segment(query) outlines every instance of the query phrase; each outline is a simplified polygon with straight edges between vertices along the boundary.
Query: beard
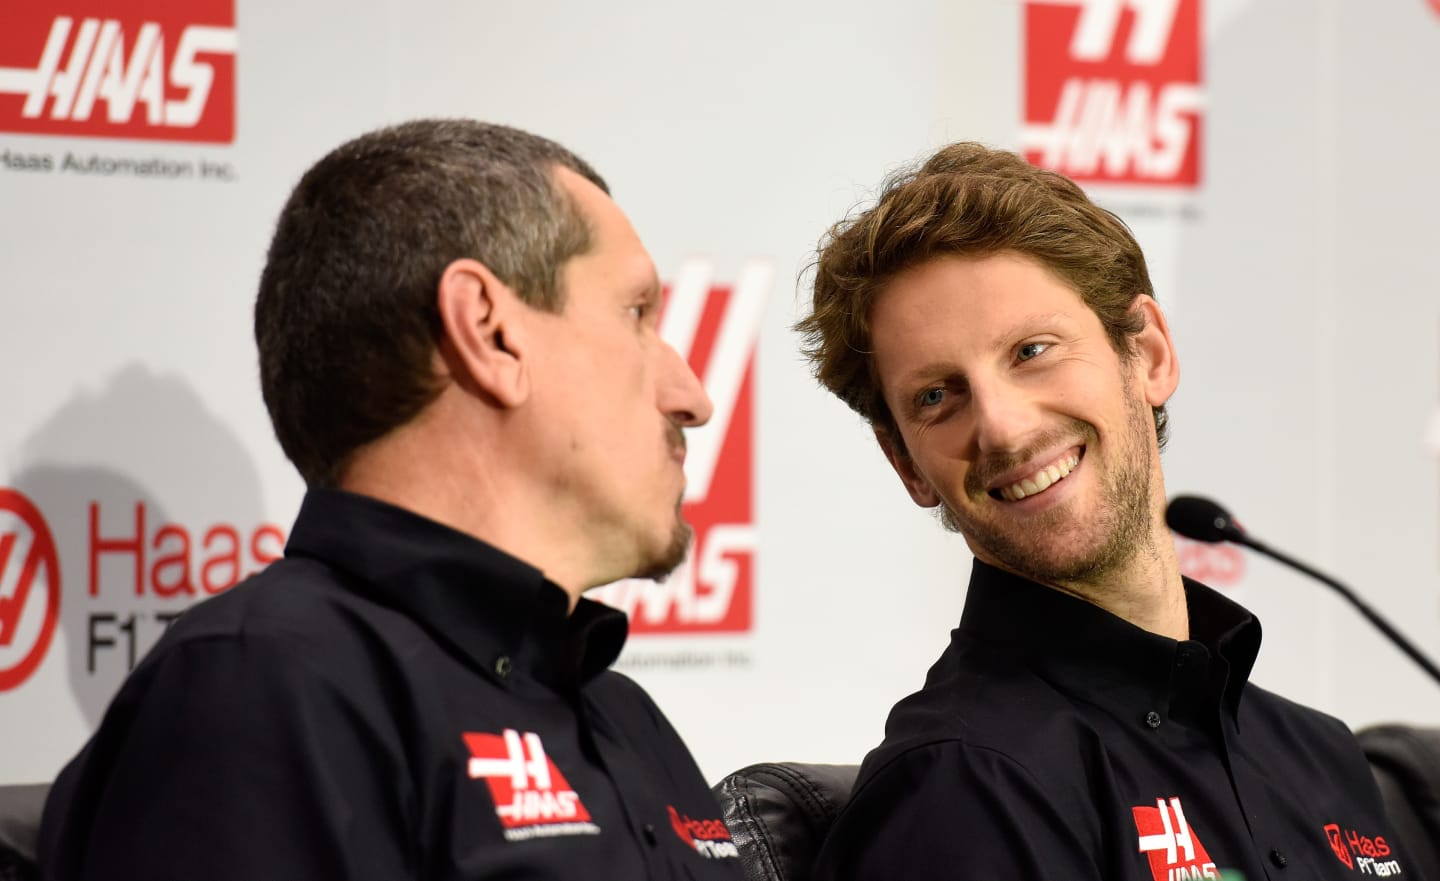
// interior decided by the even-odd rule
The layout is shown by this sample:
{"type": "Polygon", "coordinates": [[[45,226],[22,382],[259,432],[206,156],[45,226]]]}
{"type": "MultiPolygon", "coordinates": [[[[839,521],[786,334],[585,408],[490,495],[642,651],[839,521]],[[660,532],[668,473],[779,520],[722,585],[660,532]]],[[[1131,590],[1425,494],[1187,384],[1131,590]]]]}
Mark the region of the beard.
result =
{"type": "Polygon", "coordinates": [[[693,535],[693,528],[683,520],[678,502],[676,508],[675,524],[671,531],[668,544],[661,550],[651,556],[632,577],[663,582],[685,561],[693,535]]]}
{"type": "MultiPolygon", "coordinates": [[[[1054,584],[1096,581],[1122,569],[1153,541],[1151,493],[1154,453],[1148,439],[1155,433],[1151,411],[1128,381],[1124,387],[1126,406],[1126,431],[1105,474],[1101,474],[1101,499],[1093,518],[1081,523],[1063,506],[1038,513],[1018,529],[1013,522],[1002,525],[973,514],[967,515],[943,500],[938,517],[947,529],[962,534],[973,549],[982,550],[1005,568],[1041,583],[1054,584]],[[1073,549],[1058,547],[1066,537],[1072,540],[1073,549]]],[[[1088,456],[1083,461],[1095,468],[1103,464],[1088,457],[1099,439],[1093,425],[1074,419],[1069,426],[1034,443],[1029,451],[988,461],[967,480],[967,493],[983,493],[987,474],[998,474],[1030,459],[1039,450],[1054,446],[1059,438],[1083,438],[1088,456]]]]}

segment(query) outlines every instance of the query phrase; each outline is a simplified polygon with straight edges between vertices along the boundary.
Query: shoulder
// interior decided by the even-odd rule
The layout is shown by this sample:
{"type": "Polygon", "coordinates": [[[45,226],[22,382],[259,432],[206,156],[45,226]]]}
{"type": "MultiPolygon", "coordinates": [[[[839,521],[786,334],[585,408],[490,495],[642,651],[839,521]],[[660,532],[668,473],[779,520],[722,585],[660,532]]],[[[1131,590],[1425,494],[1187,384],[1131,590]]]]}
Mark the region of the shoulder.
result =
{"type": "Polygon", "coordinates": [[[1104,837],[1092,799],[1074,777],[1051,777],[1003,747],[956,738],[888,749],[883,747],[866,758],[855,790],[824,844],[816,876],[825,879],[866,879],[902,877],[924,881],[962,876],[1101,878],[1096,865],[1104,837]]]}
{"type": "Polygon", "coordinates": [[[192,605],[169,629],[140,666],[164,664],[171,655],[236,650],[243,646],[283,646],[281,656],[309,662],[323,668],[340,667],[360,656],[372,655],[379,649],[404,652],[407,646],[423,642],[423,635],[413,620],[366,597],[343,573],[319,561],[301,558],[284,558],[220,595],[192,605]]]}
{"type": "Polygon", "coordinates": [[[1244,696],[1241,701],[1240,719],[1242,726],[1254,723],[1281,734],[1302,734],[1311,737],[1319,736],[1340,744],[1354,743],[1354,737],[1348,726],[1340,719],[1250,683],[1246,685],[1244,696]]]}
{"type": "Polygon", "coordinates": [[[1303,781],[1327,780],[1336,782],[1349,791],[1358,787],[1363,791],[1373,788],[1373,776],[1368,762],[1354,733],[1342,720],[1251,684],[1246,687],[1237,718],[1241,737],[1247,751],[1259,764],[1303,781]]]}
{"type": "Polygon", "coordinates": [[[179,707],[211,702],[210,713],[266,716],[270,708],[289,705],[362,715],[373,722],[390,716],[394,708],[411,704],[407,697],[425,664],[415,660],[433,649],[433,642],[415,620],[366,597],[335,570],[317,561],[284,559],[219,595],[195,604],[175,621],[126,679],[107,710],[101,734],[126,723],[138,712],[179,712],[179,707]],[[246,711],[238,699],[225,701],[226,695],[249,694],[262,704],[246,711]]]}
{"type": "Polygon", "coordinates": [[[877,766],[891,756],[934,747],[990,752],[1007,757],[1022,766],[1034,765],[1062,750],[1075,755],[1103,747],[1095,733],[1085,721],[1070,698],[1026,666],[975,653],[959,658],[943,658],[931,671],[924,687],[897,703],[887,718],[884,741],[866,761],[877,766]]]}
{"type": "Polygon", "coordinates": [[[608,668],[599,674],[583,688],[587,698],[600,712],[628,729],[640,729],[660,732],[678,737],[670,723],[654,700],[642,686],[626,675],[608,668]]]}
{"type": "Polygon", "coordinates": [[[1105,767],[1105,744],[1067,697],[1024,666],[980,662],[951,668],[941,676],[938,663],[925,687],[896,704],[887,721],[885,741],[864,758],[855,789],[856,803],[887,811],[902,800],[946,805],[946,811],[987,811],[1018,800],[1050,805],[1087,815],[1093,796],[1092,770],[1105,767]]]}

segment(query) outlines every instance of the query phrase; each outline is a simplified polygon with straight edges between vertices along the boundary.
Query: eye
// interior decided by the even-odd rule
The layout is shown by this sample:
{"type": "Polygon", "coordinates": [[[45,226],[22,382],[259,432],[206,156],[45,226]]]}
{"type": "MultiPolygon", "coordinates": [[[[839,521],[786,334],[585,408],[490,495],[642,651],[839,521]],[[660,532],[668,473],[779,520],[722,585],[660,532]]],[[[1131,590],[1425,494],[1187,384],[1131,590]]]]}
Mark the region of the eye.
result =
{"type": "Polygon", "coordinates": [[[944,399],[945,389],[938,387],[927,389],[920,394],[917,400],[920,407],[931,407],[939,405],[944,399]]]}
{"type": "Polygon", "coordinates": [[[652,308],[650,303],[645,301],[641,301],[635,303],[628,307],[628,311],[638,322],[642,322],[650,315],[652,308]]]}
{"type": "Polygon", "coordinates": [[[1027,361],[1036,357],[1041,354],[1050,347],[1050,343],[1034,342],[1030,342],[1019,347],[1016,354],[1017,360],[1022,361],[1027,361]]]}

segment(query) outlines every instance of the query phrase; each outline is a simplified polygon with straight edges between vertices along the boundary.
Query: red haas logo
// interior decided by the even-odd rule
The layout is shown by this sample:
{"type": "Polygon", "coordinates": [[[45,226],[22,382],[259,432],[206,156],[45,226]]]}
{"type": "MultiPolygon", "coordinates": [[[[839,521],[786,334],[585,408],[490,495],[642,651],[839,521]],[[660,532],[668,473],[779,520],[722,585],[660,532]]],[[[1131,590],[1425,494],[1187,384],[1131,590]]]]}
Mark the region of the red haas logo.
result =
{"type": "Polygon", "coordinates": [[[631,579],[602,588],[597,597],[629,614],[631,633],[747,633],[752,627],[754,535],[752,491],[753,355],[761,317],[774,273],[768,262],[753,261],[744,265],[734,287],[712,285],[712,268],[704,261],[687,261],[667,290],[666,304],[660,320],[660,335],[682,355],[699,376],[715,407],[709,424],[687,432],[686,487],[682,513],[696,532],[690,558],[663,583],[631,579]]]}
{"type": "Polygon", "coordinates": [[[1323,828],[1331,847],[1338,859],[1348,867],[1353,869],[1354,863],[1353,858],[1344,840],[1340,827],[1336,824],[1328,824],[1323,828]]]}
{"type": "Polygon", "coordinates": [[[672,828],[681,841],[701,855],[709,859],[738,857],[738,851],[724,822],[718,819],[706,820],[694,820],[680,813],[672,806],[667,806],[672,828]]]}
{"type": "Polygon", "coordinates": [[[230,143],[235,137],[235,54],[234,1],[117,3],[98,0],[75,0],[67,3],[14,3],[6,11],[6,24],[0,31],[0,130],[23,133],[135,138],[193,142],[230,143]]]}
{"type": "Polygon", "coordinates": [[[542,836],[593,834],[600,832],[579,797],[555,764],[546,754],[538,734],[506,728],[501,734],[463,733],[463,739],[472,755],[468,762],[467,773],[471,779],[486,779],[506,838],[512,841],[542,836]]]}
{"type": "Polygon", "coordinates": [[[12,489],[0,488],[0,693],[21,686],[42,662],[58,623],[60,603],[60,573],[55,543],[47,524],[36,507],[23,495],[12,489]]]}
{"type": "Polygon", "coordinates": [[[1026,0],[1025,121],[1021,141],[1028,160],[1081,181],[1194,186],[1198,183],[1202,100],[1200,76],[1200,0],[1026,0]]]}
{"type": "Polygon", "coordinates": [[[1138,806],[1131,808],[1139,836],[1138,847],[1140,853],[1147,854],[1154,881],[1188,881],[1192,879],[1220,879],[1220,873],[1197,836],[1188,824],[1179,797],[1156,799],[1155,807],[1138,806]]]}
{"type": "Polygon", "coordinates": [[[1345,866],[1363,875],[1372,875],[1378,877],[1389,877],[1404,874],[1398,860],[1383,860],[1394,853],[1383,836],[1365,836],[1353,829],[1345,829],[1334,823],[1324,826],[1323,831],[1334,854],[1345,866]]]}

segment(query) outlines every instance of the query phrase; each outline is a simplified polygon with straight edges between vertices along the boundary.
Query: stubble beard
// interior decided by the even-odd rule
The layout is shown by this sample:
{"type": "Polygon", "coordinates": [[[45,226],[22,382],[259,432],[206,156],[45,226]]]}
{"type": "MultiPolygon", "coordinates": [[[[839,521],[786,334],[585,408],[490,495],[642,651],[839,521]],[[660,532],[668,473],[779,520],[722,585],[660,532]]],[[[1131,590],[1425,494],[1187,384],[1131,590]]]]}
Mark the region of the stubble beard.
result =
{"type": "MultiPolygon", "coordinates": [[[[1128,381],[1125,387],[1128,435],[1117,451],[1112,470],[1103,476],[1102,498],[1090,523],[1076,522],[1075,515],[1061,506],[1033,516],[1023,531],[964,515],[943,501],[938,516],[946,528],[964,535],[971,546],[982,549],[1003,567],[1044,584],[1071,584],[1097,582],[1121,570],[1152,542],[1151,488],[1154,453],[1147,439],[1154,432],[1153,416],[1128,381]],[[1080,534],[1090,544],[1073,553],[1055,548],[1055,537],[1080,534]]],[[[1087,440],[1087,449],[1092,449],[1097,436],[1091,425],[1078,421],[1071,427],[1087,440]]]]}
{"type": "Polygon", "coordinates": [[[693,528],[684,521],[677,502],[675,524],[671,531],[668,545],[661,551],[653,556],[633,577],[663,582],[685,561],[693,535],[693,528]]]}

